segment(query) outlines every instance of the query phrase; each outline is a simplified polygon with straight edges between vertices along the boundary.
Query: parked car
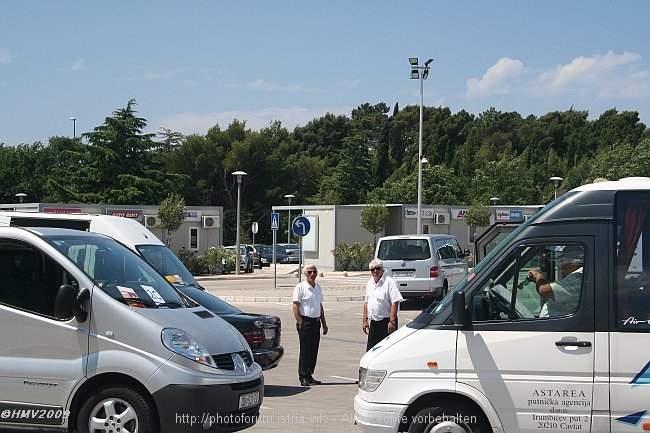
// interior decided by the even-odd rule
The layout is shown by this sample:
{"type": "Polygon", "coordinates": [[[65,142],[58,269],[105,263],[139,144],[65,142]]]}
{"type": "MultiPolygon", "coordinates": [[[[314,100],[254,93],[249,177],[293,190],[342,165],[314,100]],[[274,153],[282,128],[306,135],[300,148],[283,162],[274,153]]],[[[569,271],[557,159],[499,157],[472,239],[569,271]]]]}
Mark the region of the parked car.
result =
{"type": "Polygon", "coordinates": [[[223,319],[239,330],[252,349],[254,360],[265,370],[277,367],[284,353],[284,348],[280,345],[281,337],[281,319],[273,315],[246,313],[208,292],[196,287],[188,285],[175,285],[179,290],[186,296],[223,319]]]}
{"type": "MultiPolygon", "coordinates": [[[[289,263],[288,255],[284,247],[277,244],[275,250],[275,255],[276,263],[289,263]]],[[[261,256],[268,261],[269,265],[273,262],[273,245],[268,245],[263,248],[261,256]]]]}
{"type": "Polygon", "coordinates": [[[286,243],[279,243],[276,245],[282,246],[284,247],[286,251],[289,258],[289,263],[299,263],[300,261],[300,248],[298,244],[286,243]]]}
{"type": "Polygon", "coordinates": [[[259,255],[260,261],[260,270],[262,266],[263,267],[267,267],[270,266],[270,262],[265,258],[263,257],[262,253],[265,246],[264,244],[255,244],[252,246],[254,246],[259,255]]]}
{"type": "MultiPolygon", "coordinates": [[[[253,273],[253,257],[250,253],[249,255],[246,245],[240,244],[241,257],[240,266],[240,271],[244,271],[246,273],[253,273]]],[[[237,246],[225,246],[224,249],[233,251],[234,254],[237,246]]]]}
{"type": "Polygon", "coordinates": [[[260,269],[264,266],[269,266],[269,264],[261,255],[261,248],[264,246],[261,244],[256,244],[252,245],[247,243],[246,247],[249,253],[253,258],[253,267],[260,269]]]}

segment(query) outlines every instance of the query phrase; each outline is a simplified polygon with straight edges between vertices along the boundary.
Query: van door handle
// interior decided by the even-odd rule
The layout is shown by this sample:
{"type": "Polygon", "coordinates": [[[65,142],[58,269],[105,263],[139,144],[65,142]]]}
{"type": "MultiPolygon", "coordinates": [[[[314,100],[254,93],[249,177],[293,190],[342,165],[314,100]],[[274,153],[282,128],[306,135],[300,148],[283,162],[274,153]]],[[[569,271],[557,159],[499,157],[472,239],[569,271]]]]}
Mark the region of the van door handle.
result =
{"type": "Polygon", "coordinates": [[[555,344],[558,347],[574,346],[579,347],[591,347],[591,342],[589,341],[556,341],[555,344]]]}

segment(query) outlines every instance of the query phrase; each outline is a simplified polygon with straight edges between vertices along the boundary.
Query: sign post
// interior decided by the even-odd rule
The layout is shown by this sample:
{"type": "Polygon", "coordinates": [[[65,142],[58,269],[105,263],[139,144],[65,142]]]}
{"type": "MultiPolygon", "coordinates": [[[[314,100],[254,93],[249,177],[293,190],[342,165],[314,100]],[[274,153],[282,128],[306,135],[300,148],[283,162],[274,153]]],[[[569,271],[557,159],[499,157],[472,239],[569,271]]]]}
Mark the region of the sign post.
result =
{"type": "Polygon", "coordinates": [[[299,271],[298,275],[299,277],[299,281],[301,280],[302,266],[303,261],[302,254],[302,238],[308,234],[311,228],[311,224],[309,220],[304,216],[300,216],[295,218],[292,225],[293,233],[300,237],[299,252],[299,271]]]}
{"type": "Polygon", "coordinates": [[[279,213],[275,212],[272,212],[270,222],[272,233],[272,250],[273,248],[272,254],[272,258],[274,270],[274,288],[277,288],[277,274],[276,251],[276,242],[277,232],[279,228],[279,213]]]}

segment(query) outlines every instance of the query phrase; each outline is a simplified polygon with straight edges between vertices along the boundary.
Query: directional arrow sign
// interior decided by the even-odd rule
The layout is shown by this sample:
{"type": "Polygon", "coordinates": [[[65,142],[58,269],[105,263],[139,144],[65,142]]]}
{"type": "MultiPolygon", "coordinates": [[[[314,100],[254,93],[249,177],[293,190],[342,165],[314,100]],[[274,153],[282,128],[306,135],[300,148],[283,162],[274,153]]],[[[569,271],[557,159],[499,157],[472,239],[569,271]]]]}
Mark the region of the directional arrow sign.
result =
{"type": "Polygon", "coordinates": [[[301,216],[294,219],[292,226],[293,231],[297,236],[302,237],[306,236],[310,232],[311,225],[308,219],[303,216],[301,216]]]}

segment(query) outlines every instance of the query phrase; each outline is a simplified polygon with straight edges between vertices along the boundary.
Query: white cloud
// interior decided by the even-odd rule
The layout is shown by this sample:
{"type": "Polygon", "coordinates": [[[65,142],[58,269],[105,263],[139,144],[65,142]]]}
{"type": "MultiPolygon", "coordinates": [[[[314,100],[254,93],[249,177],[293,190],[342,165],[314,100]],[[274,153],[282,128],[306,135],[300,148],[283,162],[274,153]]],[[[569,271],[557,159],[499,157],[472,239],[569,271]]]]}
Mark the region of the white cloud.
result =
{"type": "Polygon", "coordinates": [[[577,57],[567,64],[562,65],[540,72],[534,87],[534,93],[547,95],[573,91],[587,91],[602,98],[638,96],[638,90],[645,89],[641,94],[648,95],[648,71],[634,71],[630,67],[642,61],[640,54],[627,52],[622,54],[616,54],[610,51],[603,55],[599,54],[589,57],[577,57]]]}
{"type": "Polygon", "coordinates": [[[158,128],[166,128],[187,135],[196,134],[205,135],[209,129],[217,124],[224,130],[236,119],[246,123],[246,127],[254,131],[258,131],[269,126],[271,122],[279,120],[283,127],[291,131],[297,126],[304,126],[310,121],[323,116],[328,113],[332,113],[336,115],[350,115],[352,109],[348,107],[339,107],[331,109],[321,108],[284,108],[271,107],[263,109],[246,111],[228,111],[212,113],[197,113],[193,112],[179,113],[161,121],[158,128]]]}
{"type": "Polygon", "coordinates": [[[251,89],[270,92],[293,93],[321,93],[320,89],[310,88],[306,88],[300,85],[280,85],[269,83],[262,79],[258,79],[253,81],[246,84],[246,87],[251,89]]]}
{"type": "Polygon", "coordinates": [[[468,80],[465,94],[466,98],[477,98],[495,95],[514,94],[527,97],[539,97],[559,95],[573,95],[578,94],[599,99],[637,99],[650,97],[650,70],[639,69],[643,59],[640,54],[627,52],[619,54],[610,51],[605,54],[597,54],[590,57],[579,56],[567,63],[532,72],[521,61],[504,57],[488,68],[482,77],[468,80]]]}
{"type": "Polygon", "coordinates": [[[507,57],[503,57],[496,62],[493,66],[489,67],[483,75],[481,79],[473,78],[466,81],[467,88],[466,96],[470,98],[486,96],[494,94],[503,94],[512,93],[515,89],[514,85],[519,77],[525,72],[524,64],[520,61],[507,57]]]}
{"type": "Polygon", "coordinates": [[[9,63],[13,57],[8,50],[4,49],[0,49],[0,63],[9,63]]]}
{"type": "Polygon", "coordinates": [[[76,71],[86,69],[85,59],[80,59],[76,61],[75,61],[71,68],[72,71],[76,71]]]}

